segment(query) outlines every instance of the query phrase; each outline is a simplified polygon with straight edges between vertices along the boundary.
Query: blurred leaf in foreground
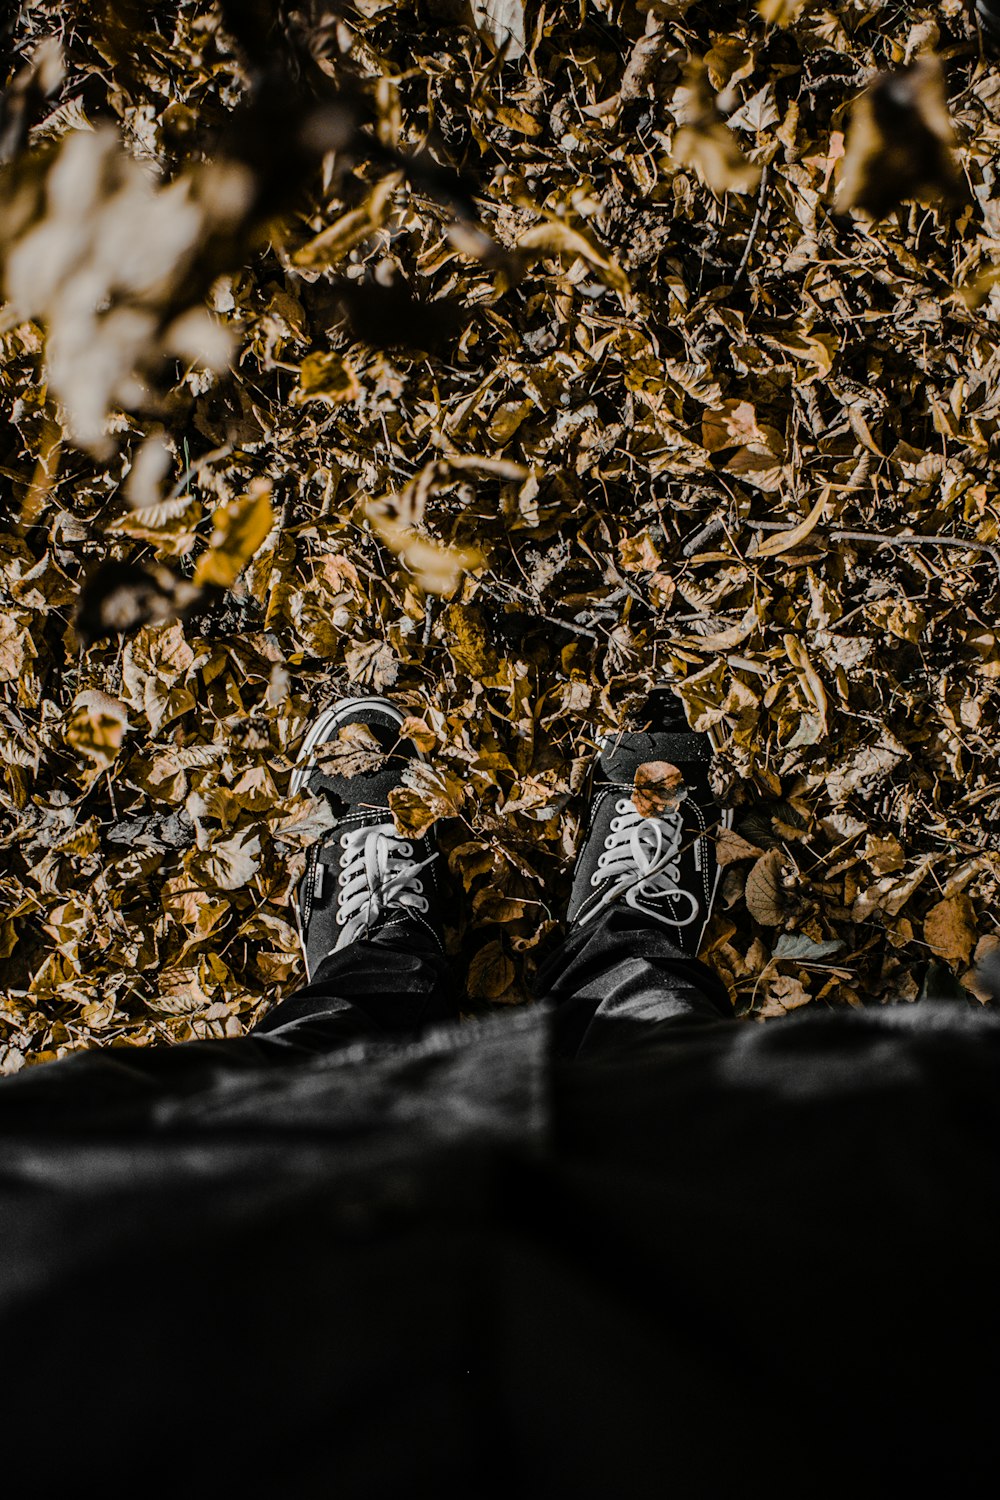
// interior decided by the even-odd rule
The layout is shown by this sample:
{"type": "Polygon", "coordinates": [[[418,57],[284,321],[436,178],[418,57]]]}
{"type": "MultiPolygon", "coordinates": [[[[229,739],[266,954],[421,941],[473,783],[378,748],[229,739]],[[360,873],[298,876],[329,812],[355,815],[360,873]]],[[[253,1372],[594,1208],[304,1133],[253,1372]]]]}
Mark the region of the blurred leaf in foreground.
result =
{"type": "Polygon", "coordinates": [[[880,75],[854,105],[836,198],[837,209],[860,208],[879,218],[910,198],[926,203],[942,198],[958,198],[963,184],[953,153],[954,135],[946,101],[942,71],[936,58],[927,54],[902,70],[880,75]]]}
{"type": "Polygon", "coordinates": [[[748,193],[757,189],[762,169],[745,157],[735,136],[720,114],[703,65],[693,62],[686,71],[684,87],[675,95],[678,117],[682,122],[673,139],[672,156],[679,165],[692,167],[714,194],[721,195],[727,192],[748,193]]]}

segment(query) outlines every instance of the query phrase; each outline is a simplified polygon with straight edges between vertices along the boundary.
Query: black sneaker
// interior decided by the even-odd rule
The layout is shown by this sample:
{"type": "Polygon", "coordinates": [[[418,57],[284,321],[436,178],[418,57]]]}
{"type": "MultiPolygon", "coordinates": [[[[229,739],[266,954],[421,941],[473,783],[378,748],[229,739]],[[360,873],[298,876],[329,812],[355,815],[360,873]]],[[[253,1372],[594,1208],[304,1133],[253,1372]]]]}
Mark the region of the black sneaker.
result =
{"type": "Polygon", "coordinates": [[[389,701],[377,698],[342,699],[320,714],[303,741],[289,787],[293,794],[304,789],[327,798],[337,819],[335,825],[308,849],[306,870],[293,903],[309,979],[329,954],[401,922],[417,921],[443,946],[436,869],[437,852],[432,832],[418,839],[405,838],[395,830],[388,804],[389,792],[403,784],[403,772],[410,761],[424,758],[414,744],[399,737],[404,715],[389,701]]]}
{"type": "Polygon", "coordinates": [[[593,775],[590,819],[578,854],[567,919],[571,929],[595,921],[612,903],[627,907],[667,928],[673,941],[687,956],[696,957],[710,916],[719,879],[714,840],[719,829],[732,826],[732,812],[718,807],[707,779],[713,749],[707,735],[690,732],[673,693],[653,693],[649,701],[649,729],[602,736],[593,775]]]}
{"type": "Polygon", "coordinates": [[[975,0],[974,10],[980,26],[984,41],[991,43],[994,50],[1000,47],[1000,0],[975,0]]]}

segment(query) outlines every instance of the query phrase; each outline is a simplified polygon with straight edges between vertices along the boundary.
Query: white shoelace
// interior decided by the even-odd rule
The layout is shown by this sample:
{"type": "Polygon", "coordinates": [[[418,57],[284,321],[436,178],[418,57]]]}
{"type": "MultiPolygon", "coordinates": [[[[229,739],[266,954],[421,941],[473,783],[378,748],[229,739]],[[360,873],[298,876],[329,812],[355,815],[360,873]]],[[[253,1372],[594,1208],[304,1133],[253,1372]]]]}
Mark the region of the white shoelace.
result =
{"type": "Polygon", "coordinates": [[[615,806],[616,816],[611,820],[609,833],[591,881],[592,886],[605,886],[600,898],[582,920],[586,922],[611,903],[624,895],[627,904],[637,906],[636,897],[654,898],[667,896],[688,904],[691,910],[684,916],[670,915],[669,920],[678,927],[687,926],[698,917],[700,909],[696,896],[679,885],[680,873],[679,855],[684,834],[683,818],[679,812],[669,812],[657,818],[642,817],[629,799],[620,799],[615,806]]]}
{"type": "Polygon", "coordinates": [[[388,909],[397,908],[425,913],[429,905],[418,874],[437,858],[436,852],[422,862],[414,861],[412,843],[400,836],[391,821],[377,826],[363,826],[342,835],[340,842],[346,856],[339,877],[340,894],[336,920],[342,931],[332,952],[336,951],[355,941],[379,921],[388,909]]]}

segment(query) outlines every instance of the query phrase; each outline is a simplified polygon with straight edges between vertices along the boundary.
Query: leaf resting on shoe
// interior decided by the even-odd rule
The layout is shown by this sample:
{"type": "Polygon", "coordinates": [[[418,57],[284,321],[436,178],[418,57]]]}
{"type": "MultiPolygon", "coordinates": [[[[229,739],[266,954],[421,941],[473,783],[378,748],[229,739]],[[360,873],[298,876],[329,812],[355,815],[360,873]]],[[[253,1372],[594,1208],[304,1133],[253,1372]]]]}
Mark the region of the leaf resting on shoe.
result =
{"type": "Polygon", "coordinates": [[[398,830],[407,837],[422,837],[439,818],[455,816],[460,812],[464,801],[465,789],[459,777],[450,771],[436,768],[421,762],[409,762],[403,773],[403,779],[407,784],[390,792],[388,799],[394,822],[398,830]]]}
{"type": "Polygon", "coordinates": [[[329,776],[339,776],[347,779],[376,772],[382,768],[388,756],[378,739],[367,725],[360,723],[351,723],[340,729],[336,740],[331,740],[318,751],[315,764],[320,772],[329,776]]]}
{"type": "Polygon", "coordinates": [[[643,817],[656,817],[677,804],[684,796],[682,772],[676,766],[666,761],[652,761],[641,764],[636,770],[632,798],[636,811],[643,817]]]}

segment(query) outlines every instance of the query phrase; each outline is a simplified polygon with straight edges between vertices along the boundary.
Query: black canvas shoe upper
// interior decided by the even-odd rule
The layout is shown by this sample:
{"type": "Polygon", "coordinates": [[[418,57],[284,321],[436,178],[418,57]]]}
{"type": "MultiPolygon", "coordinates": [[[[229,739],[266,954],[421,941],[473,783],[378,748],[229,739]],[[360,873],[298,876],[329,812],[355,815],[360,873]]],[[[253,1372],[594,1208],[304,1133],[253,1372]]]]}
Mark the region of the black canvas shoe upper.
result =
{"type": "Polygon", "coordinates": [[[604,736],[594,773],[590,816],[575,868],[567,922],[576,926],[596,920],[611,904],[620,904],[666,927],[673,941],[688,955],[696,957],[711,911],[720,872],[715,856],[715,833],[731,824],[731,812],[719,808],[710,789],[707,773],[713,750],[707,736],[672,725],[664,729],[604,736]],[[637,774],[643,766],[661,762],[677,768],[683,778],[667,799],[654,797],[655,813],[640,794],[638,809],[634,800],[637,774]]]}
{"type": "Polygon", "coordinates": [[[404,716],[389,700],[371,698],[342,700],[320,714],[305,738],[291,782],[292,793],[306,789],[327,799],[336,817],[336,824],[307,851],[307,865],[296,896],[295,907],[309,978],[327,955],[404,919],[416,920],[441,943],[435,842],[432,833],[418,839],[402,837],[395,829],[388,803],[389,792],[403,784],[403,773],[409,761],[423,758],[415,745],[398,737],[404,716]],[[338,742],[340,729],[360,723],[377,739],[382,755],[360,752],[361,769],[350,775],[323,765],[324,755],[338,742]]]}

